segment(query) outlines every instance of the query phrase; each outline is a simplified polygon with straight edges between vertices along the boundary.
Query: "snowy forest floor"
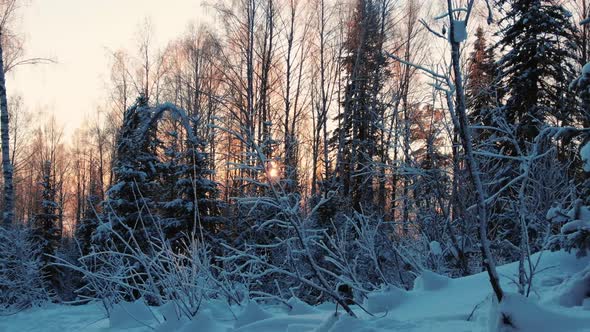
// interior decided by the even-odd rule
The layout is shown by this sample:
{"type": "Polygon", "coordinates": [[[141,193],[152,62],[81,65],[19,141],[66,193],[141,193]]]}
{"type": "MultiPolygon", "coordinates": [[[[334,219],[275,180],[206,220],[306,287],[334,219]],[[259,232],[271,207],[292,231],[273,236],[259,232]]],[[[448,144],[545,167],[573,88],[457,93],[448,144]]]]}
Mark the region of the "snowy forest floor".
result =
{"type": "Polygon", "coordinates": [[[166,313],[166,307],[147,309],[130,303],[128,309],[118,313],[110,320],[106,317],[100,305],[96,303],[78,306],[53,305],[27,310],[14,315],[0,318],[0,332],[33,331],[179,331],[307,332],[312,331],[437,331],[442,332],[489,331],[490,317],[498,317],[497,310],[511,313],[511,321],[518,331],[590,331],[590,300],[587,293],[590,289],[590,257],[578,259],[574,255],[561,252],[544,252],[533,256],[534,262],[541,254],[541,260],[534,278],[533,286],[528,300],[516,295],[516,286],[512,280],[517,279],[517,262],[499,267],[503,285],[508,293],[502,307],[492,305],[490,288],[486,273],[482,273],[458,279],[450,279],[431,273],[425,273],[415,282],[414,289],[407,292],[394,288],[370,294],[364,306],[374,313],[373,318],[357,307],[352,307],[359,319],[350,318],[341,311],[337,318],[334,314],[335,304],[324,304],[313,307],[292,299],[293,310],[287,310],[286,306],[257,305],[252,303],[245,306],[228,309],[225,304],[213,302],[205,304],[195,320],[158,323],[166,313]],[[137,320],[128,316],[127,312],[131,312],[137,320]]]}

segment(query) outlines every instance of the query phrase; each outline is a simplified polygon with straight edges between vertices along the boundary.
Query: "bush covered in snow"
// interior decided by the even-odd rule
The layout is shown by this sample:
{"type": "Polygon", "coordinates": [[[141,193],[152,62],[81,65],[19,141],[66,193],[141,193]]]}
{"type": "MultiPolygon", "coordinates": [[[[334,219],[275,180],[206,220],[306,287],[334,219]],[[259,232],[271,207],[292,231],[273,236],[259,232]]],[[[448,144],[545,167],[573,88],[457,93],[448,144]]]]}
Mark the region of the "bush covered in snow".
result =
{"type": "Polygon", "coordinates": [[[554,249],[563,248],[568,251],[575,250],[578,256],[586,256],[590,248],[590,210],[580,198],[573,203],[571,208],[566,209],[554,207],[548,211],[547,218],[556,224],[560,226],[560,234],[552,238],[552,246],[554,249]]]}
{"type": "Polygon", "coordinates": [[[8,229],[4,227],[0,227],[0,311],[13,311],[20,310],[47,302],[49,299],[48,289],[41,272],[42,265],[38,247],[31,240],[30,231],[25,228],[8,229]]]}

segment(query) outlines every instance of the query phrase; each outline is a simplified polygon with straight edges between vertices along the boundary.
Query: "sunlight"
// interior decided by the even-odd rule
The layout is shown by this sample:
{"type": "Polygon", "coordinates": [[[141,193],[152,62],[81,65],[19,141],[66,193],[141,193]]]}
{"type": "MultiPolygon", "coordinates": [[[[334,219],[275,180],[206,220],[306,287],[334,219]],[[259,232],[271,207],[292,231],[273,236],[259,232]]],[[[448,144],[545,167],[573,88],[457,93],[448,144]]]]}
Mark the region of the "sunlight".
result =
{"type": "Polygon", "coordinates": [[[273,161],[269,163],[268,173],[269,177],[273,180],[278,179],[280,174],[279,173],[279,168],[275,161],[273,161]]]}

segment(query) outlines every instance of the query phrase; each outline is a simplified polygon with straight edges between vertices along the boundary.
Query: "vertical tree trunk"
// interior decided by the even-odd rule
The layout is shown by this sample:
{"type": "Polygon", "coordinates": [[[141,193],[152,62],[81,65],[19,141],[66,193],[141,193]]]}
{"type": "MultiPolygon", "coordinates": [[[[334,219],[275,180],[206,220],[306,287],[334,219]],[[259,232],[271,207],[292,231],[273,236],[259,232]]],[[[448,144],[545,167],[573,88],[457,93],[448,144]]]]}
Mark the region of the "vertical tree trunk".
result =
{"type": "Polygon", "coordinates": [[[284,128],[284,172],[285,188],[288,193],[292,191],[296,188],[295,181],[296,163],[297,161],[294,155],[294,137],[295,133],[291,129],[291,121],[295,122],[296,112],[296,105],[292,115],[293,119],[291,119],[291,110],[292,106],[291,99],[291,82],[293,73],[292,60],[294,43],[296,6],[291,0],[289,10],[290,10],[288,26],[289,26],[286,35],[287,43],[286,60],[285,85],[286,83],[284,98],[285,109],[283,126],[284,128]]]}
{"type": "MultiPolygon", "coordinates": [[[[582,27],[581,50],[581,64],[582,66],[588,62],[588,37],[589,33],[587,24],[583,24],[582,27]]],[[[582,12],[581,19],[585,19],[588,18],[588,7],[586,1],[587,0],[582,0],[582,6],[581,10],[582,12]]]]}
{"type": "MultiPolygon", "coordinates": [[[[4,200],[3,223],[6,227],[12,224],[14,216],[14,200],[13,177],[13,168],[9,154],[9,118],[7,100],[7,94],[5,76],[2,44],[0,42],[0,119],[1,135],[2,163],[4,182],[4,200]]],[[[2,33],[0,31],[0,38],[2,33]]]]}
{"type": "Polygon", "coordinates": [[[468,169],[476,191],[477,199],[477,211],[479,223],[479,234],[484,265],[488,274],[491,285],[499,303],[503,297],[503,291],[501,287],[495,264],[495,260],[491,254],[487,233],[488,221],[486,201],[487,196],[481,180],[481,173],[477,162],[474,156],[472,145],[472,139],[466,112],[465,94],[464,90],[460,65],[460,42],[453,38],[455,26],[454,14],[452,0],[447,0],[447,4],[449,20],[449,41],[451,46],[452,66],[454,77],[456,100],[456,112],[460,126],[459,133],[464,150],[468,169]]]}
{"type": "MultiPolygon", "coordinates": [[[[405,64],[403,75],[401,102],[403,111],[403,157],[404,167],[411,167],[411,132],[410,115],[409,90],[411,75],[410,66],[405,64]]],[[[402,208],[402,228],[403,234],[407,234],[409,230],[409,213],[410,205],[409,194],[410,180],[408,175],[404,175],[403,179],[402,208]]],[[[409,63],[411,59],[412,35],[412,19],[411,15],[408,15],[408,29],[406,39],[406,45],[404,53],[404,60],[409,63]]],[[[408,10],[412,10],[410,6],[408,10]]]]}

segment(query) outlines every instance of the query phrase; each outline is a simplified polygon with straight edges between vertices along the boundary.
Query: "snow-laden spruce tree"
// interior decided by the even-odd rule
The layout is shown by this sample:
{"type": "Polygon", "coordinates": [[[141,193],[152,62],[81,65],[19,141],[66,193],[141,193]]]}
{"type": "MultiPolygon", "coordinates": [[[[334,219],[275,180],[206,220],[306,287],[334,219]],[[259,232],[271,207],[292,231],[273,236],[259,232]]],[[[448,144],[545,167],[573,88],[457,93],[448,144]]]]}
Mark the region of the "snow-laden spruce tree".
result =
{"type": "Polygon", "coordinates": [[[503,54],[496,64],[498,68],[497,84],[505,103],[502,109],[504,115],[508,122],[517,126],[517,133],[522,149],[526,148],[525,143],[531,143],[539,133],[544,124],[548,122],[550,117],[554,117],[563,125],[571,124],[573,112],[575,108],[575,96],[566,88],[575,77],[576,52],[572,51],[576,48],[576,28],[573,24],[571,14],[562,6],[553,1],[539,0],[499,0],[498,5],[508,8],[500,21],[501,29],[498,34],[500,39],[495,47],[503,54]]]}
{"type": "MultiPolygon", "coordinates": [[[[498,106],[497,93],[494,82],[496,79],[496,70],[494,48],[488,47],[484,29],[480,26],[476,31],[473,49],[469,56],[467,69],[466,86],[465,90],[468,113],[472,126],[489,126],[493,124],[493,111],[498,106]]],[[[474,132],[474,138],[477,144],[490,135],[489,130],[477,129],[474,132]]]]}
{"type": "MultiPolygon", "coordinates": [[[[152,111],[148,104],[148,99],[141,95],[131,107],[125,112],[122,126],[119,130],[116,142],[116,151],[113,166],[114,183],[107,191],[105,200],[102,205],[103,212],[100,219],[100,224],[92,236],[97,252],[118,252],[129,256],[117,257],[121,260],[120,265],[130,265],[132,269],[124,283],[132,285],[146,283],[146,271],[144,266],[132,264],[137,251],[146,252],[149,256],[156,251],[152,244],[152,239],[158,235],[160,218],[157,213],[157,203],[153,199],[161,190],[156,167],[158,160],[156,156],[156,141],[143,139],[146,136],[153,135],[154,129],[150,126],[152,111]],[[144,131],[148,131],[146,135],[139,134],[144,131]]],[[[105,273],[113,274],[114,272],[108,269],[110,262],[99,262],[94,268],[105,273]]],[[[138,289],[123,294],[125,299],[144,297],[138,289]]],[[[149,299],[153,305],[156,298],[152,293],[149,299]]]]}
{"type": "Polygon", "coordinates": [[[103,205],[102,225],[98,227],[94,235],[95,240],[103,244],[107,244],[111,238],[110,229],[122,232],[133,232],[140,245],[146,245],[154,231],[154,223],[158,222],[157,211],[157,206],[152,197],[162,189],[157,180],[158,175],[155,167],[158,162],[155,153],[155,142],[148,140],[138,140],[138,133],[141,127],[151,121],[151,111],[146,98],[141,95],[134,104],[125,112],[122,126],[119,131],[116,142],[116,154],[113,169],[114,178],[113,185],[107,190],[107,197],[103,205]]]}
{"type": "MultiPolygon", "coordinates": [[[[210,174],[208,157],[203,151],[204,142],[195,135],[198,122],[188,116],[185,111],[169,103],[149,107],[147,99],[140,96],[135,104],[127,110],[116,141],[117,147],[114,165],[114,183],[107,192],[107,198],[103,203],[98,227],[93,231],[91,253],[80,258],[84,268],[79,271],[86,275],[88,290],[100,291],[95,285],[106,285],[116,294],[125,299],[143,297],[152,303],[162,303],[165,299],[161,293],[165,291],[164,280],[170,277],[168,269],[154,271],[147,260],[158,255],[179,254],[191,248],[195,239],[203,240],[205,236],[219,229],[212,219],[219,214],[219,205],[216,199],[216,184],[209,179],[210,174]],[[103,273],[126,275],[119,287],[110,280],[88,276],[87,268],[103,273]],[[121,269],[107,261],[112,258],[118,260],[121,269]],[[93,263],[92,258],[101,259],[93,263]]],[[[168,263],[160,262],[162,266],[154,266],[159,269],[168,263]]],[[[92,219],[88,227],[93,227],[92,219]]]]}
{"type": "Polygon", "coordinates": [[[581,75],[574,81],[572,83],[572,87],[578,94],[582,102],[582,125],[587,128],[590,127],[590,63],[583,66],[581,75]]]}
{"type": "MultiPolygon", "coordinates": [[[[530,237],[528,243],[539,243],[544,239],[538,225],[545,224],[544,212],[553,200],[545,198],[550,196],[552,183],[547,183],[530,169],[523,169],[524,165],[533,166],[528,160],[534,155],[550,151],[554,145],[552,141],[540,136],[547,126],[572,126],[578,112],[577,100],[568,86],[575,76],[574,71],[577,60],[574,50],[576,46],[576,29],[572,21],[572,15],[562,6],[552,1],[538,0],[500,0],[496,3],[502,7],[498,42],[494,47],[501,56],[495,64],[497,71],[495,82],[500,105],[493,113],[491,127],[496,128],[482,150],[489,155],[504,156],[490,160],[494,166],[489,181],[490,191],[499,193],[490,208],[492,227],[497,231],[493,235],[497,247],[508,260],[514,260],[519,250],[510,250],[511,244],[518,247],[526,240],[521,237],[522,228],[526,227],[530,237]],[[529,179],[537,176],[542,182],[527,181],[525,188],[514,185],[516,179],[525,175],[529,179]],[[527,209],[526,226],[521,224],[522,208],[527,209]],[[526,197],[531,197],[538,192],[539,201],[532,203],[526,197]]],[[[557,151],[562,161],[574,159],[566,144],[560,144],[557,151]]],[[[533,250],[541,249],[537,244],[533,250]]]]}
{"type": "MultiPolygon", "coordinates": [[[[561,228],[560,236],[556,237],[553,242],[554,249],[562,247],[569,251],[576,248],[578,256],[585,256],[590,249],[590,136],[587,131],[583,137],[579,152],[583,174],[581,184],[579,190],[578,198],[574,200],[570,207],[566,208],[557,203],[556,205],[547,212],[547,219],[559,224],[561,228]]],[[[582,102],[581,107],[581,121],[583,128],[587,130],[590,125],[590,62],[582,67],[580,75],[576,79],[571,82],[570,88],[577,93],[582,102]]],[[[590,19],[586,18],[579,24],[584,25],[590,24],[590,19]]],[[[579,134],[578,130],[572,136],[579,134]]]]}
{"type": "MultiPolygon", "coordinates": [[[[547,212],[547,219],[560,226],[560,234],[554,238],[551,244],[553,249],[563,248],[568,251],[577,250],[576,255],[585,257],[590,249],[590,137],[587,132],[583,139],[580,150],[580,158],[582,162],[583,179],[576,194],[578,198],[573,200],[570,207],[565,207],[558,203],[547,212]]],[[[582,100],[583,111],[586,112],[590,106],[590,64],[586,64],[582,69],[581,74],[571,84],[572,89],[577,92],[582,100]]],[[[581,123],[588,124],[585,120],[581,123]]]]}
{"type": "Polygon", "coordinates": [[[586,256],[590,248],[590,202],[586,199],[579,199],[573,202],[572,207],[568,209],[564,209],[558,206],[549,210],[547,214],[547,218],[561,226],[559,236],[555,238],[552,244],[554,249],[558,248],[562,248],[569,252],[575,250],[578,257],[586,256]]]}
{"type": "Polygon", "coordinates": [[[162,190],[158,199],[158,210],[162,218],[161,223],[167,235],[168,239],[174,242],[183,239],[188,235],[195,233],[199,239],[202,235],[208,243],[214,244],[217,240],[215,234],[221,231],[220,220],[220,211],[222,203],[218,198],[219,191],[216,182],[212,180],[213,171],[210,167],[209,155],[205,153],[207,142],[197,135],[201,125],[198,116],[188,116],[186,122],[190,124],[190,128],[182,128],[182,122],[175,121],[177,130],[169,130],[164,133],[164,140],[158,140],[162,146],[163,152],[160,156],[160,162],[156,165],[160,178],[162,190]],[[182,132],[189,129],[190,133],[182,132]]]}
{"type": "Polygon", "coordinates": [[[88,189],[88,193],[86,195],[86,201],[85,208],[82,214],[82,218],[78,224],[76,224],[75,234],[75,238],[80,248],[81,254],[84,255],[90,253],[92,245],[92,235],[98,227],[99,223],[99,218],[101,198],[101,191],[99,179],[97,177],[98,175],[93,166],[90,170],[88,189]]]}
{"type": "Polygon", "coordinates": [[[384,83],[390,74],[387,66],[388,60],[383,51],[387,22],[391,9],[387,2],[358,0],[353,3],[354,8],[350,19],[348,33],[344,44],[345,52],[342,63],[346,77],[346,82],[342,104],[342,110],[337,116],[339,126],[335,129],[332,141],[336,144],[336,176],[339,183],[339,193],[346,198],[350,197],[351,207],[357,211],[379,208],[374,205],[374,195],[373,182],[376,172],[373,159],[378,155],[378,141],[382,134],[380,121],[385,110],[385,106],[380,97],[384,83]]]}
{"type": "Polygon", "coordinates": [[[42,167],[42,176],[40,184],[42,191],[40,204],[38,212],[34,216],[32,222],[32,241],[39,247],[39,258],[42,269],[42,274],[46,282],[55,289],[60,285],[60,273],[58,268],[52,265],[54,261],[53,257],[56,253],[61,241],[62,230],[58,224],[58,204],[56,200],[55,179],[51,161],[44,161],[42,167]]]}

